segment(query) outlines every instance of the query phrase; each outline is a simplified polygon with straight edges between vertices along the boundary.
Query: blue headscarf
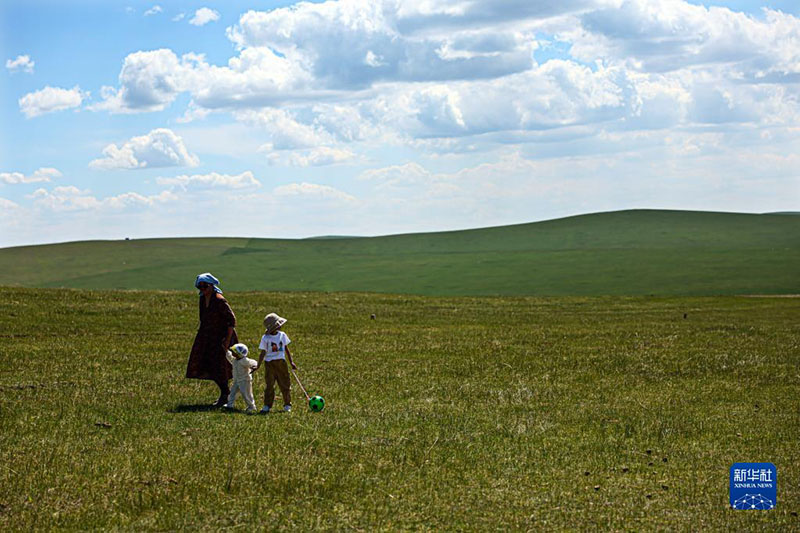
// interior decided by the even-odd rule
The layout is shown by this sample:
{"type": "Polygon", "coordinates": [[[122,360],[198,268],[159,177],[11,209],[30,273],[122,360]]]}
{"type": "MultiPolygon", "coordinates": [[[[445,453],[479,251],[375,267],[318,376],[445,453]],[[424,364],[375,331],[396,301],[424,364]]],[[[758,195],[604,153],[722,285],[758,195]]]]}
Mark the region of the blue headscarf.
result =
{"type": "Polygon", "coordinates": [[[195,283],[195,287],[199,289],[198,285],[202,282],[212,285],[216,293],[222,294],[222,290],[218,288],[219,280],[212,275],[213,274],[206,272],[208,273],[203,273],[197,276],[195,283]]]}

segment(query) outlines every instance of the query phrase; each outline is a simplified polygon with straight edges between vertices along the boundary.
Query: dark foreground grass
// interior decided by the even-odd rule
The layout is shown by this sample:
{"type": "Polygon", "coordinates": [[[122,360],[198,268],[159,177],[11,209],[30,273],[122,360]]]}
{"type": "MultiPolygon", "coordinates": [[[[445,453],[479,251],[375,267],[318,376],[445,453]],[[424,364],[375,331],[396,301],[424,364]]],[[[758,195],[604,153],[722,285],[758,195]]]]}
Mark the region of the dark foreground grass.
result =
{"type": "MultiPolygon", "coordinates": [[[[272,309],[290,318],[287,327],[306,387],[327,399],[323,413],[310,413],[294,387],[295,413],[252,416],[204,408],[214,397],[214,384],[182,379],[197,320],[196,297],[190,292],[93,292],[62,290],[5,289],[0,312],[0,530],[93,529],[139,530],[217,529],[444,530],[608,529],[623,530],[771,530],[800,528],[800,370],[799,299],[773,298],[485,298],[435,298],[356,294],[230,293],[242,339],[254,348],[263,314],[272,309]],[[736,461],[771,461],[778,467],[778,507],[770,511],[728,510],[728,467],[736,461]]],[[[263,390],[261,373],[256,382],[257,399],[263,390]]]]}

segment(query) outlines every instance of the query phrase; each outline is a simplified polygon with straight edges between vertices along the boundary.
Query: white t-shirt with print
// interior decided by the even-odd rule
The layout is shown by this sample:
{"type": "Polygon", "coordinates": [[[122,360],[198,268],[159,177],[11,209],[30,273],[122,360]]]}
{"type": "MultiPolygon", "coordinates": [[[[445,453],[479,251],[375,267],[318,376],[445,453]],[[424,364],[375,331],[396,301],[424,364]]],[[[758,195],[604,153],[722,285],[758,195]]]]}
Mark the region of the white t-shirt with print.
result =
{"type": "Polygon", "coordinates": [[[259,350],[264,350],[266,353],[264,359],[266,361],[285,359],[285,347],[292,342],[287,335],[282,331],[279,331],[273,335],[264,334],[259,345],[259,350]]]}

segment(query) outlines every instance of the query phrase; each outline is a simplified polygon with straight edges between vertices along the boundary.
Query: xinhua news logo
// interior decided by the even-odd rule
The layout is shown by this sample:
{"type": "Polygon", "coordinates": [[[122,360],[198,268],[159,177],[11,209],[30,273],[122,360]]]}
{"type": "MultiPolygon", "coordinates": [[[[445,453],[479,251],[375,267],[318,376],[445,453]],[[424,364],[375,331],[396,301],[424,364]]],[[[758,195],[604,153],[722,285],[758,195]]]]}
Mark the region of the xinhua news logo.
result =
{"type": "Polygon", "coordinates": [[[730,504],[733,509],[740,510],[771,510],[777,505],[777,469],[773,463],[734,463],[730,468],[730,504]]]}

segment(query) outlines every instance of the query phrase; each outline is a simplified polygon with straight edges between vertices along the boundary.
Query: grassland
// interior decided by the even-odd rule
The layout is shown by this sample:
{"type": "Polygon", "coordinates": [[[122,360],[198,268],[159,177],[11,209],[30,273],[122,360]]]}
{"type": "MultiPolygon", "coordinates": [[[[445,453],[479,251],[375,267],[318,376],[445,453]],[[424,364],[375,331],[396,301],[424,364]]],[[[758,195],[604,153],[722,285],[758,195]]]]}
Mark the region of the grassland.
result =
{"type": "Polygon", "coordinates": [[[449,296],[517,295],[675,295],[777,294],[800,293],[800,215],[752,215],[672,211],[625,211],[581,216],[538,223],[465,231],[380,237],[291,240],[269,239],[167,239],[99,241],[0,249],[0,286],[184,290],[199,272],[212,271],[228,290],[363,292],[449,296]]]}
{"type": "Polygon", "coordinates": [[[305,386],[327,398],[326,411],[311,414],[295,392],[295,413],[249,416],[204,408],[215,397],[213,384],[182,379],[197,319],[194,292],[96,291],[4,288],[0,310],[0,531],[113,529],[118,530],[530,530],[798,530],[800,502],[800,331],[797,327],[800,300],[789,298],[441,298],[371,294],[227,293],[239,319],[239,336],[253,346],[265,311],[276,310],[290,319],[287,327],[305,386]],[[728,467],[736,461],[771,461],[778,467],[778,507],[770,512],[728,510],[728,467]]]}

